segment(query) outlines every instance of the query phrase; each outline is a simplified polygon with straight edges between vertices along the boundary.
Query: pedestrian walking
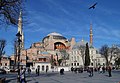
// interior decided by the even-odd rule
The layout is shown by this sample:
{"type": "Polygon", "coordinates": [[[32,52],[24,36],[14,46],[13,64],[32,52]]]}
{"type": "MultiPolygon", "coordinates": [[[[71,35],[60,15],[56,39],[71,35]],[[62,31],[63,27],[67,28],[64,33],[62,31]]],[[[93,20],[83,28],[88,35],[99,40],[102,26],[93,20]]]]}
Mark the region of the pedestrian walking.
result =
{"type": "Polygon", "coordinates": [[[20,83],[26,83],[25,74],[26,69],[24,67],[24,70],[22,66],[21,68],[20,75],[20,83]]]}
{"type": "Polygon", "coordinates": [[[111,73],[111,69],[112,71],[110,64],[108,67],[108,71],[109,77],[112,77],[111,73]]]}
{"type": "Polygon", "coordinates": [[[89,77],[92,77],[93,75],[93,70],[94,72],[93,67],[89,67],[89,77]]]}
{"type": "Polygon", "coordinates": [[[74,71],[77,75],[77,68],[75,68],[74,71]]]}
{"type": "Polygon", "coordinates": [[[72,73],[74,70],[74,68],[72,66],[71,69],[72,73]]]}
{"type": "Polygon", "coordinates": [[[36,69],[36,75],[37,73],[37,67],[36,69]]]}
{"type": "Polygon", "coordinates": [[[102,69],[102,73],[105,73],[105,67],[103,65],[102,69]]]}
{"type": "Polygon", "coordinates": [[[39,77],[40,71],[40,66],[38,66],[37,73],[39,77]]]}
{"type": "Polygon", "coordinates": [[[99,72],[100,73],[102,73],[102,67],[100,67],[99,72]]]}
{"type": "Polygon", "coordinates": [[[46,74],[48,72],[48,68],[46,68],[46,74]]]}
{"type": "Polygon", "coordinates": [[[32,69],[28,68],[28,74],[31,74],[31,70],[32,69]]]}
{"type": "Polygon", "coordinates": [[[91,76],[93,76],[93,71],[94,71],[93,67],[89,68],[91,69],[91,76]]]}
{"type": "Polygon", "coordinates": [[[64,69],[62,69],[64,68],[60,69],[60,75],[64,75],[64,69]]]}

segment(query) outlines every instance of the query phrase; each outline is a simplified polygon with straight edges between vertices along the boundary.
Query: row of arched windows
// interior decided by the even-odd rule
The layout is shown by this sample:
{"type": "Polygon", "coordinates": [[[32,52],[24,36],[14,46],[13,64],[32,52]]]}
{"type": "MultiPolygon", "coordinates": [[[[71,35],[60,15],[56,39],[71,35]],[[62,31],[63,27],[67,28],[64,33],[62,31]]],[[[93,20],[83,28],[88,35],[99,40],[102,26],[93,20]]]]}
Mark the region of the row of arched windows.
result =
{"type": "Polygon", "coordinates": [[[49,70],[49,66],[47,65],[48,66],[42,65],[43,66],[38,65],[37,67],[38,67],[43,71],[47,70],[45,69],[49,70]]]}
{"type": "Polygon", "coordinates": [[[81,54],[80,50],[75,50],[77,51],[72,51],[71,53],[72,55],[77,54],[81,54]]]}
{"type": "Polygon", "coordinates": [[[79,63],[71,63],[72,66],[80,66],[79,63]]]}
{"type": "Polygon", "coordinates": [[[78,60],[79,62],[79,59],[80,61],[79,56],[73,56],[72,58],[71,56],[71,61],[78,60]]]}

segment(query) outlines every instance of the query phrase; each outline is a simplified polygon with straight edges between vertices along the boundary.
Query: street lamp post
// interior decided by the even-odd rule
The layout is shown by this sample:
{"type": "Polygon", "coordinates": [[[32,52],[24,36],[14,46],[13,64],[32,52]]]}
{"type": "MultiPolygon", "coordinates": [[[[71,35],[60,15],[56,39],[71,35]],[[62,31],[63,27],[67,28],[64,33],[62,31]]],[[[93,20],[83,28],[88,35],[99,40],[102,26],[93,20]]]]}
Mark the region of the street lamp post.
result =
{"type": "Polygon", "coordinates": [[[28,58],[27,53],[27,49],[26,52],[26,69],[27,67],[27,62],[28,58]]]}
{"type": "Polygon", "coordinates": [[[56,49],[56,53],[57,61],[57,66],[56,64],[57,68],[57,72],[58,70],[59,63],[58,60],[58,49],[56,49]]]}
{"type": "Polygon", "coordinates": [[[19,31],[16,35],[18,39],[17,38],[18,44],[18,83],[20,83],[20,56],[21,44],[20,46],[21,41],[20,37],[22,36],[19,31]]]}

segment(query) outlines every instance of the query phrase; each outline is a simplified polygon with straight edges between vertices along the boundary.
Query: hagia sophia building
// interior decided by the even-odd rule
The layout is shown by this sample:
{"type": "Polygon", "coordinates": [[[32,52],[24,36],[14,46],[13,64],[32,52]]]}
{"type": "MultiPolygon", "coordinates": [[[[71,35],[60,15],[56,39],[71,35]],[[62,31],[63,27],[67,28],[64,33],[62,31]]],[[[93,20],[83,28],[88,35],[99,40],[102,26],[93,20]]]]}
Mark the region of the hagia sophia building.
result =
{"type": "MultiPolygon", "coordinates": [[[[80,42],[76,42],[75,39],[75,38],[68,39],[59,33],[55,32],[50,33],[46,36],[43,38],[41,42],[39,41],[31,44],[30,48],[26,49],[24,47],[24,36],[22,28],[22,18],[20,13],[18,27],[18,32],[20,32],[22,36],[21,39],[22,40],[21,44],[20,61],[20,65],[33,68],[35,69],[39,66],[40,67],[40,71],[45,71],[47,68],[50,71],[52,68],[59,67],[63,66],[69,68],[65,70],[69,70],[72,67],[83,67],[84,65],[84,55],[85,51],[84,49],[80,49],[80,45],[81,46],[85,47],[87,42],[82,39],[80,42]]],[[[89,45],[90,59],[90,65],[95,67],[99,65],[105,65],[105,61],[104,57],[101,56],[96,48],[94,48],[93,43],[93,38],[92,27],[92,23],[90,26],[90,35],[89,33],[90,39],[89,45]]],[[[18,60],[16,59],[18,58],[17,54],[14,53],[10,58],[11,58],[11,66],[15,66],[18,60]]]]}

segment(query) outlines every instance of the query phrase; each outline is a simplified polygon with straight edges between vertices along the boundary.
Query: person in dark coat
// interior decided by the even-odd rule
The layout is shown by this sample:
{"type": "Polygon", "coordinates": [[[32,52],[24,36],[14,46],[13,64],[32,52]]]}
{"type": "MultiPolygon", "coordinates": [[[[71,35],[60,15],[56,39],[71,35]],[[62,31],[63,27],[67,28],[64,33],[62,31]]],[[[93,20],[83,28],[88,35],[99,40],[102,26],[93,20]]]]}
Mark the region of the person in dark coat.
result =
{"type": "Polygon", "coordinates": [[[71,69],[72,73],[74,70],[74,68],[72,66],[71,69]]]}
{"type": "Polygon", "coordinates": [[[36,75],[37,73],[37,67],[36,69],[36,75]]]}
{"type": "Polygon", "coordinates": [[[46,68],[46,74],[48,72],[48,68],[46,68]]]}
{"type": "Polygon", "coordinates": [[[103,65],[102,70],[104,74],[105,72],[105,67],[103,65]]]}
{"type": "Polygon", "coordinates": [[[74,71],[77,75],[77,68],[75,68],[74,71]]]}
{"type": "Polygon", "coordinates": [[[38,66],[37,73],[39,77],[40,71],[40,66],[38,66]]]}
{"type": "Polygon", "coordinates": [[[32,69],[28,68],[28,74],[31,74],[31,70],[32,69]]]}
{"type": "Polygon", "coordinates": [[[26,69],[22,67],[21,66],[20,77],[20,83],[26,83],[25,74],[26,69]]]}
{"type": "Polygon", "coordinates": [[[109,77],[112,77],[111,72],[111,66],[108,66],[108,71],[109,77]]]}
{"type": "Polygon", "coordinates": [[[93,70],[94,72],[93,67],[89,67],[89,77],[92,77],[93,75],[93,70]]]}
{"type": "Polygon", "coordinates": [[[91,76],[93,76],[93,71],[94,71],[93,67],[91,67],[91,76]]]}
{"type": "Polygon", "coordinates": [[[64,68],[60,69],[60,75],[64,75],[64,69],[62,69],[64,68]]]}

